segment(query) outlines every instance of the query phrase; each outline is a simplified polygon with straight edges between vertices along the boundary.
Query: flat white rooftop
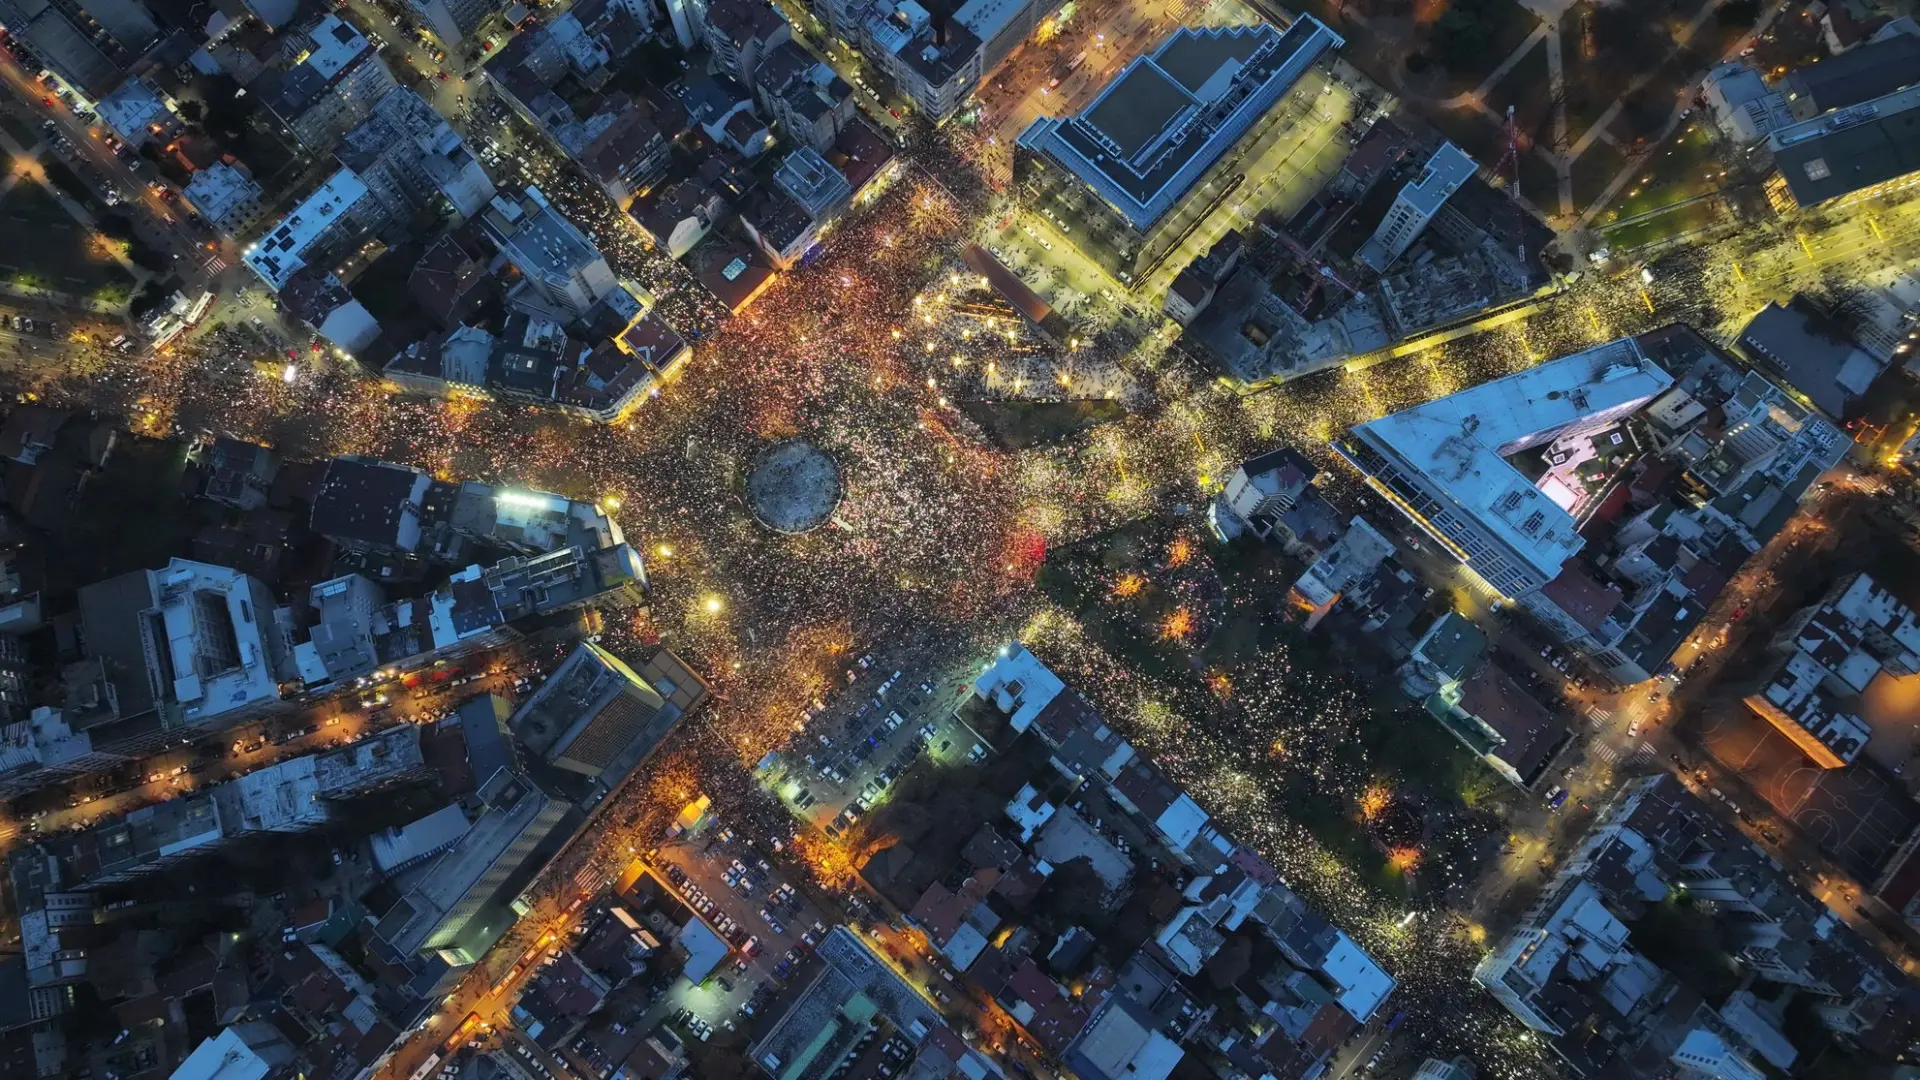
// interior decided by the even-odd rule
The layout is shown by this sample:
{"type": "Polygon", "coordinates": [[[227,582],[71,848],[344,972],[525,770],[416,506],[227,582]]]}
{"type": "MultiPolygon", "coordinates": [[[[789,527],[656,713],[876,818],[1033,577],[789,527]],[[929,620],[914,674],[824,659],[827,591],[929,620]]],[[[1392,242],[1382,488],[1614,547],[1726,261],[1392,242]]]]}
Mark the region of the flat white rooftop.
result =
{"type": "Polygon", "coordinates": [[[324,79],[331,80],[363,52],[370,48],[370,43],[354,26],[335,16],[327,15],[309,32],[315,48],[303,61],[324,79]]]}
{"type": "Polygon", "coordinates": [[[1478,166],[1470,156],[1450,142],[1445,142],[1429,159],[1420,175],[1403,187],[1399,197],[1406,200],[1427,217],[1431,217],[1459,187],[1474,175],[1478,166]]]}
{"type": "Polygon", "coordinates": [[[1355,436],[1390,456],[1398,466],[1453,505],[1446,509],[1474,520],[1550,580],[1583,545],[1572,516],[1505,460],[1514,454],[1581,427],[1599,427],[1624,417],[1669,387],[1673,377],[1642,354],[1633,338],[1622,338],[1356,427],[1355,436]]]}
{"type": "Polygon", "coordinates": [[[247,249],[242,259],[277,292],[304,263],[303,255],[310,246],[368,193],[367,187],[351,169],[342,168],[336,172],[317,190],[286,216],[262,239],[247,249]]]}

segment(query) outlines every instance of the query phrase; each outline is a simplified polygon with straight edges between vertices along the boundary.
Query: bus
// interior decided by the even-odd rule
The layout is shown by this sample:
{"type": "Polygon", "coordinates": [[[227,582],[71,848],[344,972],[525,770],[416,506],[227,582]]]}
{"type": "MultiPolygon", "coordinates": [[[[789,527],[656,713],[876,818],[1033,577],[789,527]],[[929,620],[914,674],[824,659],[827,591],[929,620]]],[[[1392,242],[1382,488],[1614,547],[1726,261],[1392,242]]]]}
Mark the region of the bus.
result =
{"type": "Polygon", "coordinates": [[[409,1080],[427,1080],[433,1073],[440,1063],[442,1056],[438,1051],[429,1055],[425,1061],[411,1074],[409,1080]]]}

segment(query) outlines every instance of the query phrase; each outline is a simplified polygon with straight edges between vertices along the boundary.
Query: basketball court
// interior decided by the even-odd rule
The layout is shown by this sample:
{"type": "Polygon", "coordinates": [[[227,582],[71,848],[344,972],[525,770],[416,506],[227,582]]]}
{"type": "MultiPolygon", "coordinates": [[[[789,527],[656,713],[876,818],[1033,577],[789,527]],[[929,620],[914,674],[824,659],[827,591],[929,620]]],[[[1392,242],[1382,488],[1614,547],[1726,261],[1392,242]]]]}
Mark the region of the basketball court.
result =
{"type": "Polygon", "coordinates": [[[1706,751],[1856,876],[1871,880],[1909,831],[1920,821],[1920,808],[1894,780],[1874,768],[1865,758],[1841,769],[1824,769],[1812,764],[1798,748],[1764,720],[1735,704],[1710,721],[1702,740],[1706,751]]]}

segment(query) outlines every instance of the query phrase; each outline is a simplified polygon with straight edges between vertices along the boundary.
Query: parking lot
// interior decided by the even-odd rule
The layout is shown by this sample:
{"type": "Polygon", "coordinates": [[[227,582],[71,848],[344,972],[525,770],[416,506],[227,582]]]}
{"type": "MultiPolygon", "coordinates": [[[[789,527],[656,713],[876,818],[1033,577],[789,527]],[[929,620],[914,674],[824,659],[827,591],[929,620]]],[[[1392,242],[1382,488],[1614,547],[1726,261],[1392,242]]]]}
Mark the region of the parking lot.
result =
{"type": "Polygon", "coordinates": [[[973,673],[970,668],[889,663],[868,653],[852,662],[838,692],[808,705],[796,720],[796,731],[786,750],[770,755],[762,767],[763,780],[802,822],[836,839],[859,819],[914,762],[925,756],[938,763],[984,760],[986,749],[953,713],[973,673]]]}
{"type": "Polygon", "coordinates": [[[713,1037],[715,1030],[741,1031],[792,976],[827,930],[828,918],[802,890],[732,829],[716,822],[660,846],[653,854],[650,870],[734,950],[711,975],[697,986],[683,980],[655,1007],[693,1038],[713,1037]]]}

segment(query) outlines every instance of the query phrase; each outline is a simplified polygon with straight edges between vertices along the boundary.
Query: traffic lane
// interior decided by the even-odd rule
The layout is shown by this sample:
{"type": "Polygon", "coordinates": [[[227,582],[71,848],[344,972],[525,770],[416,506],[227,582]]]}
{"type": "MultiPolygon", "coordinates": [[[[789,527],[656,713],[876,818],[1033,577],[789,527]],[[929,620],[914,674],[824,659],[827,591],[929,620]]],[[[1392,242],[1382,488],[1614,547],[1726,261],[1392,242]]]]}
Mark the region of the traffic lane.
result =
{"type": "Polygon", "coordinates": [[[384,9],[363,0],[351,0],[345,6],[362,28],[380,36],[382,43],[379,49],[387,63],[408,65],[421,75],[424,81],[415,91],[435,105],[436,110],[446,114],[452,111],[448,106],[475,81],[480,78],[477,67],[465,70],[452,53],[442,52],[441,58],[436,58],[412,30],[384,9]]]}
{"type": "Polygon", "coordinates": [[[409,708],[354,712],[342,707],[348,699],[330,700],[292,718],[248,724],[219,733],[218,741],[206,741],[193,751],[175,750],[63,785],[20,796],[13,801],[17,823],[25,832],[43,834],[87,828],[104,818],[180,796],[295,757],[341,747],[405,722],[435,723],[475,696],[510,689],[513,668],[485,680],[462,685],[456,702],[441,692],[408,695],[409,708]],[[168,775],[123,786],[113,779],[131,769],[139,776],[168,775]]]}
{"type": "Polygon", "coordinates": [[[44,86],[25,72],[11,55],[0,50],[0,75],[29,113],[44,123],[50,120],[73,149],[76,156],[100,171],[121,201],[116,209],[136,207],[145,212],[154,231],[171,239],[181,250],[197,247],[200,242],[187,231],[180,220],[186,213],[155,192],[150,182],[140,177],[103,143],[104,127],[82,121],[62,100],[49,94],[44,86]]]}
{"type": "Polygon", "coordinates": [[[1370,1070],[1366,1068],[1374,1053],[1390,1049],[1392,1034],[1381,1027],[1368,1027],[1357,1042],[1349,1043],[1348,1050],[1336,1054],[1334,1065],[1329,1071],[1330,1080],[1344,1080],[1361,1069],[1361,1075],[1370,1070]]]}

